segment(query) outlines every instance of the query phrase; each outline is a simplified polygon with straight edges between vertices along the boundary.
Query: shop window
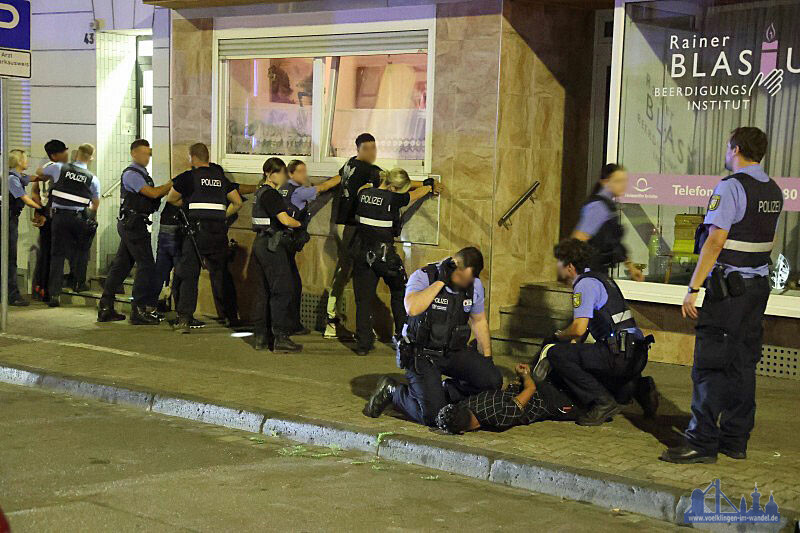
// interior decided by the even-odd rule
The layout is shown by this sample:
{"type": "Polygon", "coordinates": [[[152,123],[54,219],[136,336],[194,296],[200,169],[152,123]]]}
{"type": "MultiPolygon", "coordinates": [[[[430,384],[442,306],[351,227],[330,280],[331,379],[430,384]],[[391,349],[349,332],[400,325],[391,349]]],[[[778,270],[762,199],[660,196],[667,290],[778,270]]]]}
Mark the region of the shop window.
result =
{"type": "Polygon", "coordinates": [[[762,165],[784,190],[785,210],[781,217],[772,258],[785,282],[773,281],[773,294],[800,295],[797,284],[800,270],[800,198],[800,39],[800,3],[780,1],[736,2],[719,0],[699,3],[626,2],[625,15],[617,159],[629,169],[630,181],[621,211],[632,261],[645,266],[646,281],[686,285],[697,261],[691,246],[695,227],[703,218],[713,187],[729,172],[724,168],[726,144],[731,131],[738,126],[757,126],[767,133],[770,144],[762,165]],[[782,79],[779,85],[766,81],[771,76],[782,79]]]}

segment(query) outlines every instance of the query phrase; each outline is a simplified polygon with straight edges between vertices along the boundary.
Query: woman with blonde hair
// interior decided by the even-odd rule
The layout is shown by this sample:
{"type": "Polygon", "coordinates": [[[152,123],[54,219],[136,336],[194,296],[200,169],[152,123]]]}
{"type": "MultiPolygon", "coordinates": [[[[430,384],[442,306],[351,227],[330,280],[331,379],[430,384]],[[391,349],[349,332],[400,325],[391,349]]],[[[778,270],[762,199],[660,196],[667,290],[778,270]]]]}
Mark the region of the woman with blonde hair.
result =
{"type": "Polygon", "coordinates": [[[34,209],[41,209],[40,205],[28,196],[25,187],[32,181],[30,177],[24,174],[28,167],[28,155],[22,150],[10,150],[8,163],[9,169],[9,199],[10,212],[9,216],[8,299],[9,305],[18,306],[26,306],[30,303],[21,296],[17,284],[17,251],[19,217],[26,204],[34,209]]]}
{"type": "Polygon", "coordinates": [[[378,280],[382,278],[389,288],[391,296],[391,306],[395,327],[395,339],[399,338],[407,318],[403,300],[407,278],[402,259],[394,249],[394,239],[400,235],[401,225],[400,210],[431,193],[438,194],[439,190],[433,178],[426,179],[421,187],[411,189],[412,185],[408,172],[401,168],[395,168],[389,171],[380,171],[380,183],[378,187],[365,186],[358,192],[355,210],[357,224],[354,248],[355,252],[353,278],[356,306],[357,339],[355,351],[358,355],[367,355],[373,348],[374,340],[372,308],[376,295],[378,280]]]}

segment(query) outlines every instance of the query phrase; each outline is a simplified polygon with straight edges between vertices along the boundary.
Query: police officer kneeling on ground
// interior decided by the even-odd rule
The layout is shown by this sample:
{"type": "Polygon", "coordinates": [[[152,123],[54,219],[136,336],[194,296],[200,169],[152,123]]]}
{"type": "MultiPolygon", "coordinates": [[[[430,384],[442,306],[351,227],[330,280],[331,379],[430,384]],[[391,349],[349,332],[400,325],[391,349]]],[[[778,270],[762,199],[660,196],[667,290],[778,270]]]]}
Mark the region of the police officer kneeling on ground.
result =
{"type": "Polygon", "coordinates": [[[492,360],[489,328],[484,309],[484,289],[478,277],[483,267],[483,256],[477,248],[467,247],[439,263],[430,264],[412,274],[406,287],[405,306],[409,317],[404,333],[404,338],[398,347],[398,365],[406,371],[408,385],[401,385],[388,376],[382,377],[363,411],[366,416],[378,417],[388,405],[392,404],[417,422],[435,427],[437,414],[444,406],[485,390],[501,389],[503,376],[492,360]],[[471,332],[475,337],[480,353],[468,344],[471,332]],[[452,378],[442,382],[442,373],[452,378]]]}
{"type": "Polygon", "coordinates": [[[176,206],[185,205],[188,225],[185,231],[180,260],[174,274],[179,277],[179,295],[176,308],[178,316],[175,330],[181,333],[189,333],[193,323],[198,295],[198,282],[202,266],[208,269],[214,300],[221,304],[224,300],[224,277],[223,269],[227,268],[228,244],[226,219],[238,211],[242,205],[242,199],[220,167],[210,165],[208,147],[201,142],[190,146],[190,157],[192,169],[181,174],[173,180],[173,187],[166,200],[176,206]]]}
{"type": "Polygon", "coordinates": [[[647,417],[654,416],[657,408],[658,395],[652,378],[640,376],[647,362],[649,345],[653,340],[651,335],[645,338],[637,326],[617,284],[604,273],[589,269],[594,253],[590,245],[577,239],[565,239],[555,247],[554,254],[558,262],[558,278],[573,285],[573,320],[569,327],[554,334],[553,338],[546,340],[534,373],[539,380],[551,368],[588,411],[577,418],[577,424],[589,426],[600,425],[621,411],[620,403],[628,403],[633,396],[642,407],[647,417]],[[595,339],[595,343],[583,343],[588,333],[595,339]]]}
{"type": "Polygon", "coordinates": [[[160,198],[166,195],[172,187],[172,181],[156,187],[147,170],[152,151],[148,141],[139,138],[131,144],[130,150],[132,162],[122,173],[120,187],[121,203],[117,226],[120,242],[117,253],[110,268],[98,309],[98,322],[123,320],[125,316],[114,311],[114,296],[136,263],[136,272],[133,289],[132,313],[129,321],[135,325],[156,325],[160,323],[160,319],[155,310],[157,299],[154,288],[157,283],[150,233],[148,229],[151,214],[160,208],[160,198]]]}
{"type": "Polygon", "coordinates": [[[764,171],[760,163],[767,151],[767,138],[765,132],[753,127],[742,127],[733,131],[727,146],[725,167],[734,173],[718,183],[710,200],[706,217],[697,234],[696,247],[700,254],[682,308],[683,315],[697,320],[693,369],[692,418],[685,433],[686,444],[666,450],[660,459],[675,463],[714,463],[719,452],[734,459],[745,459],[748,440],[754,425],[756,366],[761,357],[763,336],[763,318],[770,292],[768,276],[776,227],[783,207],[783,195],[780,187],[764,171]],[[699,313],[695,305],[701,285],[706,287],[705,298],[699,313]]]}

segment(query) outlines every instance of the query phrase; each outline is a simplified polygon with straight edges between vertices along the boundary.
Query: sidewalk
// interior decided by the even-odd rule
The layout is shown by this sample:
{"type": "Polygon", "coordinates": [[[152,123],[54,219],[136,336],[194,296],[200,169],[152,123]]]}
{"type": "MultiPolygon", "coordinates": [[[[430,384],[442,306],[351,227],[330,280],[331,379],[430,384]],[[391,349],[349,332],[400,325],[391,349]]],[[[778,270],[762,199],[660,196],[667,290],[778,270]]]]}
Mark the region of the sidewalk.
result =
{"type": "MultiPolygon", "coordinates": [[[[652,363],[644,373],[653,375],[662,394],[662,407],[655,423],[643,420],[637,407],[631,406],[612,423],[596,428],[584,428],[571,423],[544,422],[499,433],[478,432],[460,436],[442,435],[390,412],[376,420],[365,418],[360,411],[379,374],[399,374],[392,351],[384,345],[367,357],[358,357],[336,341],[326,341],[317,333],[299,340],[306,346],[302,355],[279,355],[251,350],[250,338],[231,338],[231,331],[214,325],[185,336],[174,333],[166,326],[155,328],[130,326],[126,323],[96,324],[93,308],[50,308],[34,305],[11,313],[9,333],[0,337],[0,365],[66,375],[160,394],[197,397],[208,403],[237,406],[342,427],[373,436],[382,433],[410,437],[435,455],[443,449],[469,449],[471,453],[497,455],[545,464],[571,472],[578,470],[613,485],[620,482],[641,486],[665,487],[686,495],[720,477],[724,492],[736,503],[743,494],[748,502],[755,482],[766,500],[772,491],[783,516],[798,514],[790,510],[800,510],[800,443],[796,413],[800,392],[796,381],[759,377],[757,398],[759,409],[747,461],[735,461],[721,455],[716,465],[671,465],[656,459],[666,444],[674,443],[687,422],[691,387],[688,367],[652,363]]],[[[516,360],[499,356],[496,361],[509,377],[516,360]]],[[[515,480],[517,485],[537,485],[530,480],[515,480]]]]}

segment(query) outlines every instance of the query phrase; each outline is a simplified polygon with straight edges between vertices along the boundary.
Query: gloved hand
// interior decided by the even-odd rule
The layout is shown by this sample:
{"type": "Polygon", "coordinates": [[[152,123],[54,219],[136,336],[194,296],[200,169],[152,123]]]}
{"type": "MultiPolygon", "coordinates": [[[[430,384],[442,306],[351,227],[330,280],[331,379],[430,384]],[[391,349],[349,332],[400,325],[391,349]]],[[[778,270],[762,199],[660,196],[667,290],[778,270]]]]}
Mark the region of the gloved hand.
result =
{"type": "Polygon", "coordinates": [[[456,269],[456,263],[452,258],[448,258],[439,263],[437,270],[437,280],[444,282],[446,286],[451,286],[451,278],[453,273],[456,269]]]}
{"type": "Polygon", "coordinates": [[[422,182],[423,186],[428,186],[432,188],[432,190],[436,181],[434,178],[430,177],[428,178],[427,178],[422,182]]]}

